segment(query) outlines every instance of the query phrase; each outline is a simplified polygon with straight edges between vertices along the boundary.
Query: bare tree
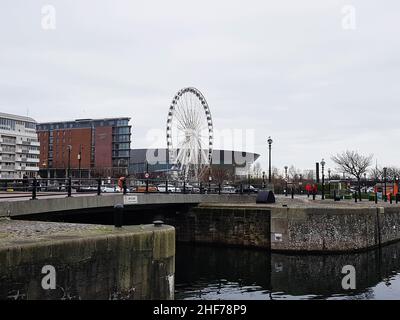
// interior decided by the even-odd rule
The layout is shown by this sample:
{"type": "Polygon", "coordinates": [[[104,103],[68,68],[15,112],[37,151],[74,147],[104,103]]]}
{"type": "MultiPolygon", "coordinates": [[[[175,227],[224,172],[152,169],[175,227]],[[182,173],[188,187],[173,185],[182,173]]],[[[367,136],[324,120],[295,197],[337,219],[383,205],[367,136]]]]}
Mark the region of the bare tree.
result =
{"type": "Polygon", "coordinates": [[[360,200],[361,202],[361,180],[363,175],[368,169],[371,165],[373,155],[364,156],[355,151],[350,151],[348,150],[346,151],[331,157],[334,162],[338,165],[340,171],[344,172],[357,179],[358,187],[358,191],[360,200]]]}
{"type": "Polygon", "coordinates": [[[224,184],[225,181],[228,180],[229,176],[228,174],[228,170],[218,167],[216,167],[212,169],[212,176],[213,178],[217,184],[224,184]]]}
{"type": "Polygon", "coordinates": [[[253,165],[253,176],[256,176],[254,177],[258,178],[260,177],[262,173],[262,169],[260,163],[258,162],[253,165]]]}
{"type": "MultiPolygon", "coordinates": [[[[394,166],[385,167],[387,168],[386,174],[386,178],[388,181],[392,181],[398,178],[400,178],[400,168],[394,166]]],[[[380,168],[376,167],[370,170],[372,178],[373,176],[375,180],[376,181],[383,180],[384,178],[384,172],[383,168],[380,168]]]]}
{"type": "Polygon", "coordinates": [[[296,181],[300,180],[301,171],[292,165],[288,170],[288,176],[293,180],[291,181],[296,181]]]}

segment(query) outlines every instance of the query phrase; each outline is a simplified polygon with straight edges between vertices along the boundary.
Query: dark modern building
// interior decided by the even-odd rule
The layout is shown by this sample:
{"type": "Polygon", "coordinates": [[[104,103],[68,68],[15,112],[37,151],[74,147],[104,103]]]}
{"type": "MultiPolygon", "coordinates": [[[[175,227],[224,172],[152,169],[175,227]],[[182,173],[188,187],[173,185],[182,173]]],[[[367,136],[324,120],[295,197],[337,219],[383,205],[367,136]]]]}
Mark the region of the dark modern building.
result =
{"type": "MultiPolygon", "coordinates": [[[[161,176],[173,166],[168,166],[165,160],[166,158],[167,150],[162,148],[158,149],[132,149],[131,154],[129,168],[129,174],[141,176],[146,172],[149,172],[153,177],[161,176]],[[155,161],[156,159],[160,159],[160,161],[155,161]]],[[[248,174],[250,166],[261,156],[255,153],[226,150],[214,150],[212,157],[212,167],[224,169],[230,174],[236,176],[245,176],[248,174]]]]}
{"type": "Polygon", "coordinates": [[[128,169],[130,158],[131,133],[130,118],[124,117],[122,118],[88,119],[81,119],[72,121],[60,122],[41,123],[37,125],[38,136],[40,143],[40,162],[39,164],[41,177],[62,178],[68,175],[68,169],[70,168],[72,177],[79,177],[86,178],[99,176],[106,177],[114,177],[128,174],[128,169]]]}

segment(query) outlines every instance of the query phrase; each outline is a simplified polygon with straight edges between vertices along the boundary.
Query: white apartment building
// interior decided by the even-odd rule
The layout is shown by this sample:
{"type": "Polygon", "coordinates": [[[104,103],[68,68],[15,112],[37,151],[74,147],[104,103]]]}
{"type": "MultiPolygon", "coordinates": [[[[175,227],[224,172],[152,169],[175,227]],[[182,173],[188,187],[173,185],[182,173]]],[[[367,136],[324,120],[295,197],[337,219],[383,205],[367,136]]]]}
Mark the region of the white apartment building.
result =
{"type": "Polygon", "coordinates": [[[40,146],[36,130],[36,121],[28,117],[0,113],[0,179],[22,179],[24,176],[31,177],[37,176],[39,169],[39,164],[40,146]]]}

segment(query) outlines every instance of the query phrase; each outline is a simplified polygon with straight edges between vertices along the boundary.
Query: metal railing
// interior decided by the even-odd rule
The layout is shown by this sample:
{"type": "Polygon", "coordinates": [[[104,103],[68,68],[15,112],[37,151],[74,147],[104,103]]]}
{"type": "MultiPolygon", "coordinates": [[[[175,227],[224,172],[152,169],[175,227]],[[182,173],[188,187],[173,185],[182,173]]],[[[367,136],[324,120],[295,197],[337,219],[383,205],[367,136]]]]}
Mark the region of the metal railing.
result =
{"type": "MultiPolygon", "coordinates": [[[[70,197],[81,194],[90,194],[99,196],[103,194],[130,194],[135,193],[156,194],[229,194],[248,195],[255,194],[265,189],[265,184],[260,185],[241,183],[230,186],[210,182],[208,183],[160,179],[114,178],[93,178],[89,179],[85,178],[26,178],[24,179],[8,179],[0,180],[0,199],[21,198],[27,198],[35,199],[46,196],[47,197],[64,195],[70,197]]],[[[286,190],[285,196],[289,196],[293,199],[298,195],[306,195],[308,194],[292,188],[291,190],[286,190]]],[[[396,202],[400,202],[400,194],[389,196],[390,203],[396,202]]],[[[314,192],[307,195],[315,200],[318,193],[314,192]]],[[[337,198],[335,192],[332,201],[337,198]]],[[[374,201],[378,201],[377,193],[374,201]]]]}
{"type": "Polygon", "coordinates": [[[26,178],[20,179],[0,180],[0,199],[30,197],[33,199],[44,196],[50,196],[65,195],[69,197],[80,194],[92,194],[97,195],[117,193],[127,194],[130,193],[139,193],[180,194],[253,194],[257,192],[258,188],[250,189],[244,184],[239,184],[234,187],[211,182],[209,183],[170,180],[162,179],[145,179],[127,178],[123,179],[113,178],[45,178],[26,178]]]}

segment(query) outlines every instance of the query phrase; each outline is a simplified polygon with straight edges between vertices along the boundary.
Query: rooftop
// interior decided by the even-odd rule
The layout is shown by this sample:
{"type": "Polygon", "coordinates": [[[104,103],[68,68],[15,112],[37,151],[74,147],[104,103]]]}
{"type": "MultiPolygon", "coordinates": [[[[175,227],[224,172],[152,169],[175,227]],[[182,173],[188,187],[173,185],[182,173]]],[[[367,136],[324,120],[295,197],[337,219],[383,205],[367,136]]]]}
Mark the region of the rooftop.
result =
{"type": "Polygon", "coordinates": [[[36,121],[32,118],[31,117],[15,115],[6,113],[1,113],[0,111],[0,118],[5,118],[20,121],[31,122],[36,123],[36,121]]]}

